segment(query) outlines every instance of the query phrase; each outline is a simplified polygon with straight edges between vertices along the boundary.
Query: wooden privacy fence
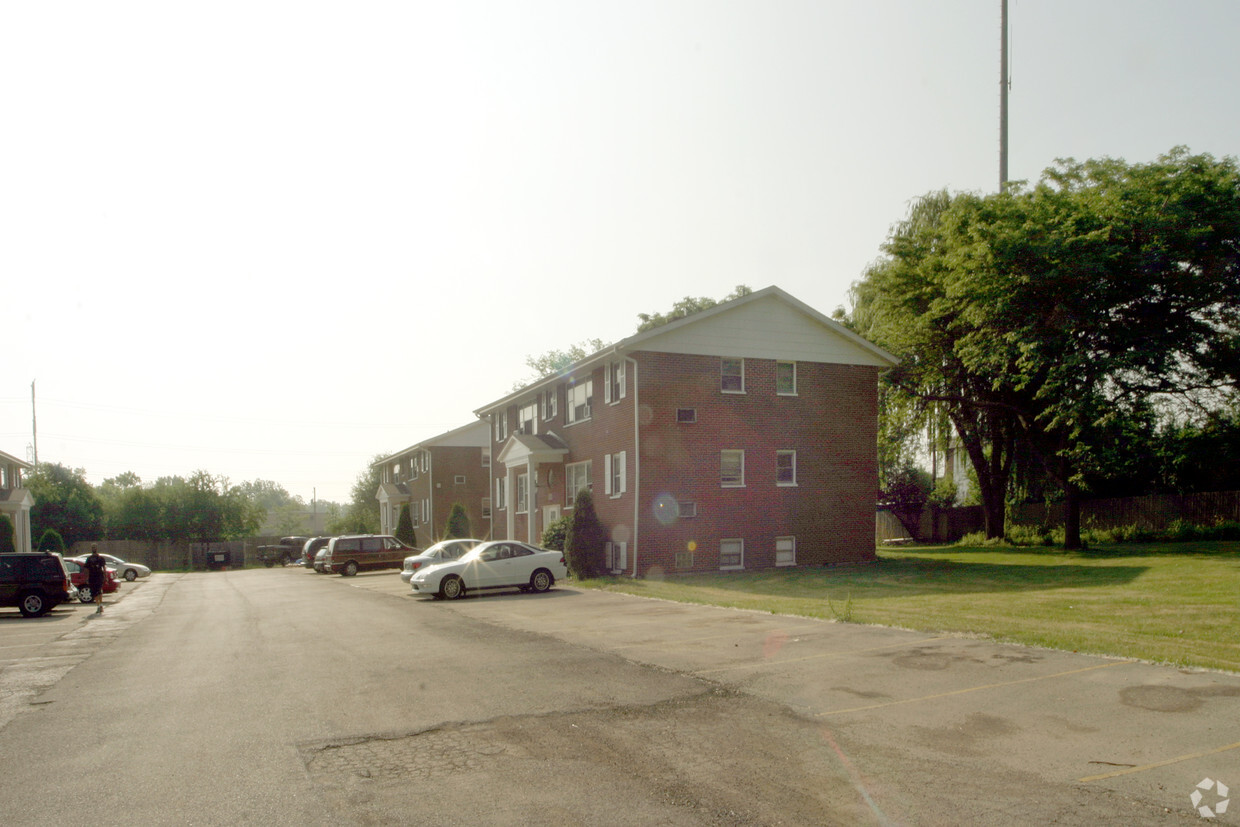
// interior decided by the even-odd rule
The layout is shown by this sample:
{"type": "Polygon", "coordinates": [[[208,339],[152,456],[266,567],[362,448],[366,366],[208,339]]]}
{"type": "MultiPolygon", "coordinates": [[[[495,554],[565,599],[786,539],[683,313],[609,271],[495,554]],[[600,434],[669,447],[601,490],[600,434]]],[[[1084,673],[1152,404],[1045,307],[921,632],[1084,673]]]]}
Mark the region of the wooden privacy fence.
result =
{"type": "MultiPolygon", "coordinates": [[[[1240,491],[1230,491],[1086,500],[1081,503],[1081,528],[1107,529],[1134,526],[1151,531],[1165,531],[1177,522],[1206,526],[1227,521],[1240,522],[1240,491]]],[[[876,540],[879,545],[909,538],[923,542],[955,542],[965,535],[984,530],[984,515],[980,506],[933,510],[928,505],[922,512],[916,525],[906,526],[889,510],[880,510],[876,522],[876,540]]],[[[1064,524],[1065,508],[1063,503],[1028,503],[1011,507],[1008,514],[1008,525],[1060,527],[1064,524]]]]}
{"type": "Polygon", "coordinates": [[[127,561],[142,564],[156,571],[183,570],[203,570],[207,568],[207,556],[209,552],[224,551],[228,553],[231,568],[240,568],[245,565],[258,565],[262,562],[258,550],[259,546],[277,544],[280,537],[258,537],[249,539],[203,544],[116,540],[82,541],[75,542],[68,556],[89,555],[91,544],[97,545],[100,552],[113,555],[127,561]]]}

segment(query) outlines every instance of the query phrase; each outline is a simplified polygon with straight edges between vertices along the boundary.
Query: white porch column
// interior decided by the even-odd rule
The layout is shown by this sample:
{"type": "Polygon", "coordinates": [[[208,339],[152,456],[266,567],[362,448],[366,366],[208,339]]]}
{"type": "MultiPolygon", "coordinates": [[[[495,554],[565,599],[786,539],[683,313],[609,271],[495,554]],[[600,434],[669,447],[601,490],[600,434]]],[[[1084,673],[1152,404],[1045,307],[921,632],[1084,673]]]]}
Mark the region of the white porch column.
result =
{"type": "Polygon", "coordinates": [[[503,539],[515,539],[515,513],[516,503],[515,490],[516,470],[510,465],[506,465],[505,472],[505,492],[506,531],[503,539]]]}
{"type": "Polygon", "coordinates": [[[535,538],[536,523],[538,511],[537,504],[537,471],[538,465],[531,456],[527,460],[526,466],[527,482],[527,534],[526,543],[537,544],[535,538]]]}

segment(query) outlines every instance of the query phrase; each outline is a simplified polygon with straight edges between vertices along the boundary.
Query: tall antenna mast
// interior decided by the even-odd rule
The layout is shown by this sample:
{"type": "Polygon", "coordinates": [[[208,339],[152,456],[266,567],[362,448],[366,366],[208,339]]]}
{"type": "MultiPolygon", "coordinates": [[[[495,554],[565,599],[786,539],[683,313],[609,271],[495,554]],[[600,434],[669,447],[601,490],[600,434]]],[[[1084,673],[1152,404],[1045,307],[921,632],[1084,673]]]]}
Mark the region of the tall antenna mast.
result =
{"type": "Polygon", "coordinates": [[[1008,96],[1009,88],[1008,65],[1008,0],[1001,0],[1001,60],[1000,83],[1000,143],[999,166],[999,192],[1004,191],[1008,179],[1008,96]]]}

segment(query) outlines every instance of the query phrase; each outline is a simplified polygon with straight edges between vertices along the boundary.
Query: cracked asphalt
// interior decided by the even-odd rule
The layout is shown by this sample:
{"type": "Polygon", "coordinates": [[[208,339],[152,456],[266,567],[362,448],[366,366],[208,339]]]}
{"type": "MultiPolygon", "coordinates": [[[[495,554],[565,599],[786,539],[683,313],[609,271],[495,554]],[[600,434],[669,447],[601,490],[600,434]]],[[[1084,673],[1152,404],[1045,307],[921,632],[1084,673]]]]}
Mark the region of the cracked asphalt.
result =
{"type": "Polygon", "coordinates": [[[1190,796],[1211,807],[1209,823],[1236,823],[1218,791],[1240,785],[1240,676],[999,644],[991,641],[676,604],[562,587],[544,595],[502,594],[446,603],[413,596],[394,573],[326,578],[293,568],[153,577],[123,589],[101,620],[64,606],[38,626],[1,620],[0,690],[0,812],[23,823],[764,825],[769,824],[1179,824],[1204,820],[1190,796]],[[62,779],[92,791],[93,808],[77,808],[62,779]]]}

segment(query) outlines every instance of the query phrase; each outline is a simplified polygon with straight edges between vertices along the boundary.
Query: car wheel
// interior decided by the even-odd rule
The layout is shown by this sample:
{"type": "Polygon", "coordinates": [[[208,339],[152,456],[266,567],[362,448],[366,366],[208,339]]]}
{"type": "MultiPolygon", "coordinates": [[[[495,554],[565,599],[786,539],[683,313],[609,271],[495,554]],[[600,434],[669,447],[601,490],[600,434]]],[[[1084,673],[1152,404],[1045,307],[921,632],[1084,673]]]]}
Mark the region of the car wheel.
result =
{"type": "Polygon", "coordinates": [[[124,574],[124,579],[129,582],[132,582],[136,580],[138,575],[135,569],[127,569],[124,574]]]}
{"type": "Polygon", "coordinates": [[[358,564],[354,561],[350,561],[345,564],[342,574],[349,577],[357,575],[358,570],[358,564]]]}
{"type": "Polygon", "coordinates": [[[463,597],[465,593],[465,588],[462,580],[456,576],[449,576],[442,581],[439,593],[442,598],[451,600],[463,597]]]}
{"type": "Polygon", "coordinates": [[[43,615],[50,610],[51,606],[43,595],[37,592],[29,592],[22,596],[19,606],[22,615],[28,617],[35,617],[43,615]]]}
{"type": "Polygon", "coordinates": [[[78,590],[78,598],[80,602],[84,604],[92,602],[94,596],[90,586],[81,586],[78,590]]]}
{"type": "Polygon", "coordinates": [[[545,569],[539,569],[532,574],[529,586],[531,590],[537,593],[545,592],[553,586],[554,580],[550,572],[545,569]]]}

